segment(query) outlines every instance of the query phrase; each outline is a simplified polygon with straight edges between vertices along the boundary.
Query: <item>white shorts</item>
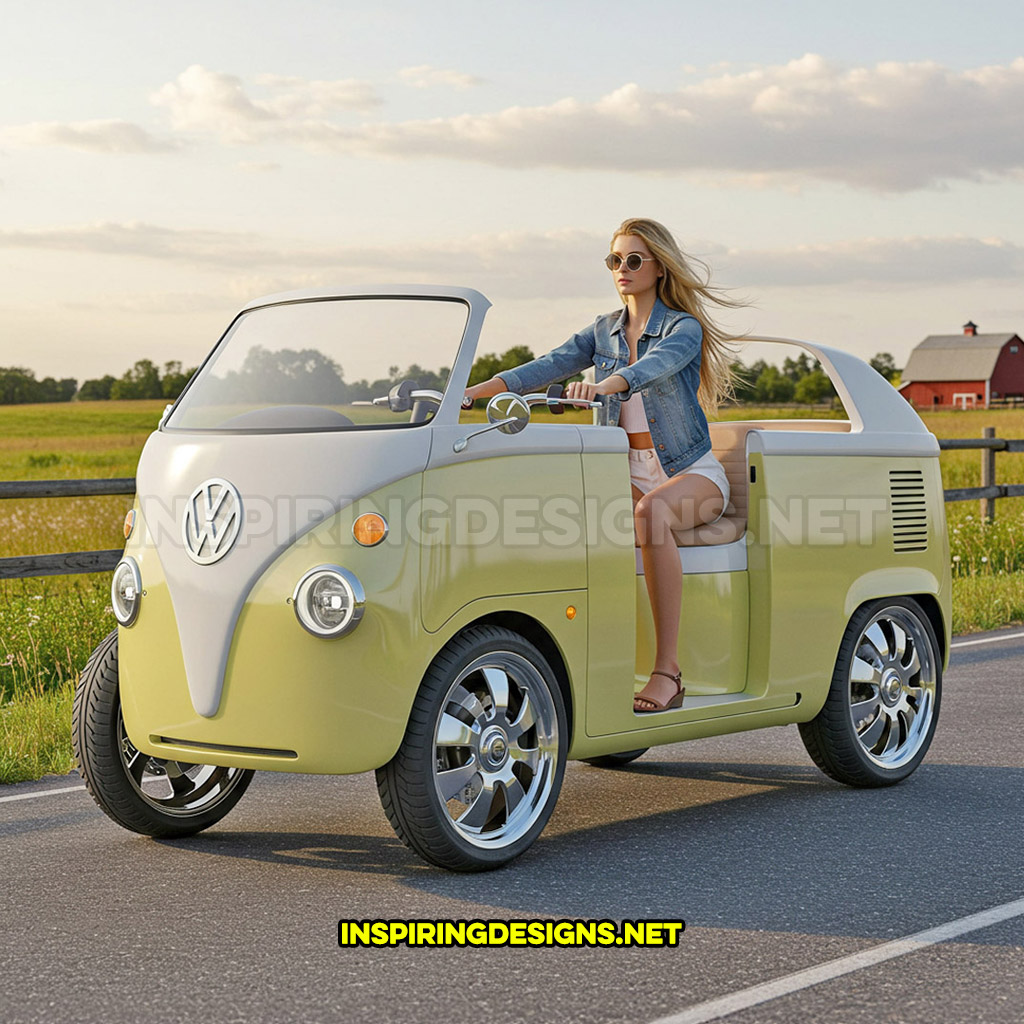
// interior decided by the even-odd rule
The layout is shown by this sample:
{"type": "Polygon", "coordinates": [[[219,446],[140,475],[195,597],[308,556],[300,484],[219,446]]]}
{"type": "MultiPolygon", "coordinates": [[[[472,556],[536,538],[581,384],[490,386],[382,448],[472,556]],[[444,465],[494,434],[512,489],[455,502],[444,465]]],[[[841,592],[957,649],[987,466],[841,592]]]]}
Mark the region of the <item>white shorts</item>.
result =
{"type": "MultiPolygon", "coordinates": [[[[671,478],[666,474],[654,449],[632,449],[628,451],[631,483],[645,495],[662,483],[679,477],[671,478]]],[[[723,494],[725,505],[728,505],[730,494],[729,482],[723,466],[710,450],[684,469],[679,475],[695,474],[703,476],[712,481],[723,494]]]]}

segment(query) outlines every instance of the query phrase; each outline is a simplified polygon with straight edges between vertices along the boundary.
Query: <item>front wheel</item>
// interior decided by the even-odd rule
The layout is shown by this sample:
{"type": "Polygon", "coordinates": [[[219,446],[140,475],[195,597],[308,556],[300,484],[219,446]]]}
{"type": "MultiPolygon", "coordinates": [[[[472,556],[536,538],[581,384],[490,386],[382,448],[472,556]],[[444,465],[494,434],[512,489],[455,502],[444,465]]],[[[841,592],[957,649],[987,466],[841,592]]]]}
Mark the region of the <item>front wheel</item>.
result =
{"type": "Polygon", "coordinates": [[[122,719],[118,680],[118,632],[114,630],[95,648],[80,676],[73,707],[72,738],[76,761],[90,794],[105,813],[124,828],[146,835],[166,838],[193,835],[221,820],[237,804],[255,773],[250,770],[188,763],[151,757],[139,751],[129,739],[122,719]]]}
{"type": "Polygon", "coordinates": [[[424,677],[412,709],[404,739],[395,757],[375,774],[382,805],[397,835],[415,852],[434,865],[458,871],[486,870],[506,864],[527,849],[542,831],[554,807],[562,781],[568,740],[562,693],[546,660],[530,642],[506,628],[477,625],[454,637],[436,657],[424,677]]]}
{"type": "Polygon", "coordinates": [[[798,725],[807,752],[822,771],[838,781],[854,786],[873,787],[895,784],[910,775],[922,761],[931,742],[938,720],[941,692],[941,656],[933,625],[917,602],[908,598],[884,598],[861,607],[852,617],[841,644],[828,697],[822,710],[812,721],[798,725]]]}

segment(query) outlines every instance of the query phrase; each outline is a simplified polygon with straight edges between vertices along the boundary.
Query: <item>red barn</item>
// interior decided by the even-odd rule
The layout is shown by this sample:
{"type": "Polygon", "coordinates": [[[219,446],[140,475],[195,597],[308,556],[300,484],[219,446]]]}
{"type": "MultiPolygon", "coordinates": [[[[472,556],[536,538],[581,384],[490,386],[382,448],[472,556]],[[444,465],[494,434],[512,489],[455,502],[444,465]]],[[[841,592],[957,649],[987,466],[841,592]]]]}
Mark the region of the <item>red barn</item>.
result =
{"type": "Polygon", "coordinates": [[[969,321],[960,335],[929,336],[914,349],[903,372],[899,391],[913,406],[920,407],[987,408],[992,404],[1014,399],[1024,401],[1024,345],[1017,334],[977,334],[977,325],[969,321]]]}

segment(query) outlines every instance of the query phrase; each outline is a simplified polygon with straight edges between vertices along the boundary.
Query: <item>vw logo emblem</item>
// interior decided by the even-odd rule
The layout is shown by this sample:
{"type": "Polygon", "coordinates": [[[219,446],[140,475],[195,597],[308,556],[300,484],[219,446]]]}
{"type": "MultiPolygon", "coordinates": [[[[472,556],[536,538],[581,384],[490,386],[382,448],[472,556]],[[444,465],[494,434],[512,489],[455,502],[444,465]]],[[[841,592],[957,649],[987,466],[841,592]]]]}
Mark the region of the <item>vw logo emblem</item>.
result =
{"type": "Polygon", "coordinates": [[[236,540],[242,523],[242,508],[240,495],[232,484],[221,478],[210,478],[195,489],[188,500],[182,523],[182,535],[186,551],[192,560],[201,565],[212,564],[226,555],[236,540]]]}

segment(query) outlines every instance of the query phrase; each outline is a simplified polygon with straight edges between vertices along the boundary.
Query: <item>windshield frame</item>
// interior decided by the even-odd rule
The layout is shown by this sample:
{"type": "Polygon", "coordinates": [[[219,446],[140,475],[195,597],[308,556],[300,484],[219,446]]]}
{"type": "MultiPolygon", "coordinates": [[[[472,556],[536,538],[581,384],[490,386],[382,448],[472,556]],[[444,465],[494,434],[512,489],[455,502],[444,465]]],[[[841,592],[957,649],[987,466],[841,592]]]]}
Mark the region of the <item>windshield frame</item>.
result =
{"type": "Polygon", "coordinates": [[[357,289],[305,290],[269,296],[255,300],[239,310],[174,402],[166,409],[157,428],[161,432],[186,435],[250,435],[332,433],[350,433],[372,430],[396,430],[431,426],[438,422],[457,422],[462,398],[475,354],[481,325],[490,303],[481,293],[469,288],[420,285],[391,285],[357,289]],[[240,319],[253,311],[266,308],[319,302],[373,300],[379,299],[455,302],[465,306],[467,314],[441,404],[430,419],[421,423],[400,422],[318,427],[171,427],[168,422],[209,363],[217,357],[240,319]]]}

